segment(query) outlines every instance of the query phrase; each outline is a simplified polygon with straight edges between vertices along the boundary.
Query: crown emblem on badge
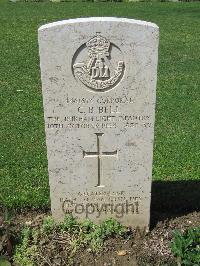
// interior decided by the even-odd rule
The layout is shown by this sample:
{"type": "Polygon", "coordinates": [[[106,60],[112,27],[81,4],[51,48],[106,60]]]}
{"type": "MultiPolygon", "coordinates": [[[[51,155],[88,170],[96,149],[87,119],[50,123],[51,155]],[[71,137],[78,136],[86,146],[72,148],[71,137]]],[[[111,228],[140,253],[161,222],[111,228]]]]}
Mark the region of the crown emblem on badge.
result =
{"type": "Polygon", "coordinates": [[[121,79],[123,75],[125,66],[123,60],[119,60],[117,63],[111,56],[112,49],[109,48],[113,46],[118,50],[118,54],[121,54],[120,58],[123,59],[123,56],[120,49],[115,45],[114,45],[106,38],[102,36],[97,32],[95,36],[87,41],[83,47],[78,54],[80,54],[82,50],[86,48],[88,53],[87,54],[87,59],[85,56],[85,60],[81,62],[77,62],[78,60],[78,56],[75,52],[75,60],[72,67],[73,71],[75,77],[79,80],[86,86],[95,92],[104,92],[109,90],[113,88],[121,79]],[[117,64],[115,68],[113,64],[117,64]]]}
{"type": "Polygon", "coordinates": [[[86,44],[90,56],[108,56],[109,54],[110,42],[105,38],[100,35],[100,33],[97,33],[97,35],[88,41],[86,44]]]}

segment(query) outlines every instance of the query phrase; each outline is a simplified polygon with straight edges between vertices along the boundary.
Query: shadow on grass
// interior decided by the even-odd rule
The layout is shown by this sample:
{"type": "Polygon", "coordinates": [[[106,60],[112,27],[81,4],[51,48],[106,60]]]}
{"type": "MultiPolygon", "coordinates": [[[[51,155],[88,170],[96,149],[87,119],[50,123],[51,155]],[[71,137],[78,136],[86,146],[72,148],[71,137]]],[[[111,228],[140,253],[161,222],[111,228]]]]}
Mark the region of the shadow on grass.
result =
{"type": "Polygon", "coordinates": [[[200,211],[200,181],[194,181],[154,181],[152,184],[152,188],[151,211],[151,220],[150,224],[152,229],[157,223],[157,222],[176,217],[182,216],[194,211],[200,211]]]}

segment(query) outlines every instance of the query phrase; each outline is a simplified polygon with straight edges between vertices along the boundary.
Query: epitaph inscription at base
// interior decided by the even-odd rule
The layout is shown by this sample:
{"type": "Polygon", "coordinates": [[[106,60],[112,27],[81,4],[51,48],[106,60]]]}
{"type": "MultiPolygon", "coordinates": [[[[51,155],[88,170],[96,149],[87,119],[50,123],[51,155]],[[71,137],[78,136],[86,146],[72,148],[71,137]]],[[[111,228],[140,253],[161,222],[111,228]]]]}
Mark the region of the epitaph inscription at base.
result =
{"type": "Polygon", "coordinates": [[[57,221],[61,221],[68,212],[81,219],[89,218],[94,221],[99,222],[109,217],[116,218],[125,225],[135,227],[139,226],[148,230],[150,215],[151,184],[156,91],[158,40],[158,28],[155,24],[142,21],[120,18],[87,18],[62,21],[45,25],[39,28],[39,41],[46,138],[52,213],[57,221]]]}

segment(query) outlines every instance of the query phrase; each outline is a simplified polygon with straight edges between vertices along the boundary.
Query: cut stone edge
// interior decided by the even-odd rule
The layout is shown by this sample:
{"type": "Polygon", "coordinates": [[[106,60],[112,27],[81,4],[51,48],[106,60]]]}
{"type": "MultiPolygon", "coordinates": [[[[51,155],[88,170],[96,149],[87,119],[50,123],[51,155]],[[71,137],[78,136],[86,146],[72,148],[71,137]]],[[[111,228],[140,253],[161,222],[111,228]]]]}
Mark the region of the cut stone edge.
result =
{"type": "Polygon", "coordinates": [[[86,18],[80,18],[64,20],[46,24],[42,25],[38,30],[40,32],[47,29],[55,27],[60,26],[67,24],[83,23],[92,22],[123,22],[127,23],[136,24],[142,26],[146,26],[155,28],[159,29],[159,28],[155,23],[147,22],[145,21],[132,19],[115,17],[90,17],[86,18]]]}

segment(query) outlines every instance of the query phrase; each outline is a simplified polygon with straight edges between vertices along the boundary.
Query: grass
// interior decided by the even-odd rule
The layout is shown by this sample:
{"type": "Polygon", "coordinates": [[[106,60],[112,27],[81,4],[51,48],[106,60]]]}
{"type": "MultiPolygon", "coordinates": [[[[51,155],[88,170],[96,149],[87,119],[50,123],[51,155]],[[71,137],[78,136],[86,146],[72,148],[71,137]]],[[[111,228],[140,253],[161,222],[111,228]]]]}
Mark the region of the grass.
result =
{"type": "Polygon", "coordinates": [[[157,23],[160,28],[160,39],[156,121],[153,176],[154,180],[170,181],[193,180],[198,180],[200,175],[200,146],[199,141],[200,123],[199,119],[200,107],[199,101],[200,97],[200,66],[199,62],[200,56],[200,29],[199,25],[200,13],[200,5],[196,3],[125,3],[121,4],[107,3],[9,3],[4,0],[0,0],[0,22],[1,26],[0,37],[0,95],[1,117],[0,138],[1,142],[0,153],[0,205],[8,207],[18,208],[30,206],[37,207],[47,206],[49,202],[49,192],[45,140],[40,76],[37,37],[37,28],[43,24],[50,22],[69,18],[95,16],[109,16],[126,17],[145,20],[157,23]]]}

